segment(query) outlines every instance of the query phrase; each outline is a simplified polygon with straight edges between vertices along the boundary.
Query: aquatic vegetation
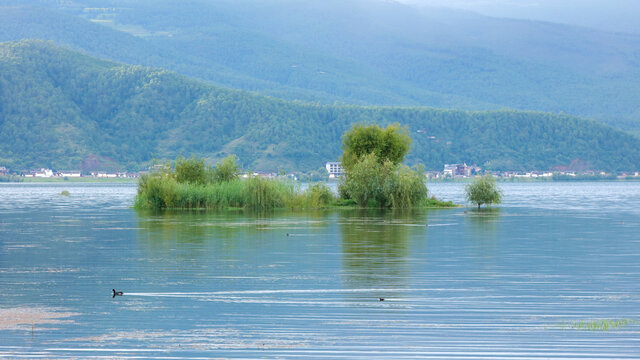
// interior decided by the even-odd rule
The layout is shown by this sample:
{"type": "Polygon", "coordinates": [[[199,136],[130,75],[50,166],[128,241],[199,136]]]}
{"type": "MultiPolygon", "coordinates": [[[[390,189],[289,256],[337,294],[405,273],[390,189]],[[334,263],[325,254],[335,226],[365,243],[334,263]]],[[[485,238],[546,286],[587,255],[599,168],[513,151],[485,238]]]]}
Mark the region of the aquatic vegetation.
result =
{"type": "Polygon", "coordinates": [[[305,191],[301,191],[296,183],[290,180],[277,178],[273,179],[256,176],[249,176],[245,179],[239,177],[234,157],[225,158],[215,169],[206,169],[203,160],[181,158],[176,162],[175,170],[169,165],[163,166],[159,171],[142,176],[139,181],[137,195],[133,206],[138,209],[209,209],[242,208],[261,210],[280,208],[314,208],[325,207],[334,203],[336,199],[330,189],[325,185],[316,184],[311,186],[305,191]]]}
{"type": "Polygon", "coordinates": [[[433,197],[429,198],[423,168],[412,169],[405,165],[395,165],[389,161],[380,164],[375,154],[371,153],[363,157],[354,166],[351,173],[340,186],[340,197],[336,196],[326,184],[319,183],[311,185],[303,191],[298,183],[286,178],[268,178],[252,175],[241,178],[234,156],[226,157],[214,167],[207,168],[203,159],[189,158],[180,158],[173,164],[166,164],[140,178],[134,207],[138,209],[209,209],[240,208],[263,210],[280,208],[301,209],[353,206],[383,208],[451,207],[456,205],[450,202],[441,202],[433,197]]]}
{"type": "Polygon", "coordinates": [[[343,161],[345,172],[340,184],[338,197],[325,185],[315,183],[302,192],[296,182],[280,178],[271,179],[252,175],[241,180],[235,156],[225,158],[213,167],[206,167],[204,159],[179,157],[174,164],[166,164],[141,177],[134,207],[140,209],[201,209],[234,207],[261,210],[280,208],[306,209],[357,205],[362,208],[393,208],[448,207],[455,206],[450,202],[441,202],[433,197],[429,199],[424,166],[411,168],[401,163],[409,149],[411,140],[407,133],[407,128],[395,124],[382,128],[376,125],[356,125],[343,136],[343,161]]]}
{"type": "Polygon", "coordinates": [[[434,196],[429,197],[431,198],[426,198],[423,202],[423,207],[432,208],[440,208],[455,207],[460,206],[456,204],[451,201],[443,201],[438,199],[434,196]]]}
{"type": "Polygon", "coordinates": [[[70,196],[70,192],[66,190],[64,190],[58,195],[63,196],[70,196]]]}
{"type": "Polygon", "coordinates": [[[604,331],[616,329],[628,326],[638,322],[631,319],[598,319],[596,320],[585,320],[573,322],[570,327],[575,330],[598,331],[604,331]]]}
{"type": "MultiPolygon", "coordinates": [[[[21,306],[23,307],[5,308],[0,308],[0,330],[29,330],[33,331],[35,325],[45,325],[67,323],[74,323],[68,318],[80,315],[77,313],[60,311],[59,309],[43,307],[31,307],[21,306]]],[[[39,331],[44,328],[38,328],[39,331]]]]}

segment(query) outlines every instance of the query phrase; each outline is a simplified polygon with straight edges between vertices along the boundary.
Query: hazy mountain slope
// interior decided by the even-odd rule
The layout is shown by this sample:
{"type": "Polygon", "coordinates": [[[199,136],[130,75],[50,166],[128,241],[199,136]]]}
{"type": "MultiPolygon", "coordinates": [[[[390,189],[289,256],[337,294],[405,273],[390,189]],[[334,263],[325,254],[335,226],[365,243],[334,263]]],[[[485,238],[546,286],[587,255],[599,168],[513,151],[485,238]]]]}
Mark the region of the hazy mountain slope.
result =
{"type": "Polygon", "coordinates": [[[165,68],[218,85],[258,92],[283,98],[331,103],[335,101],[364,104],[374,103],[391,104],[420,104],[424,102],[445,107],[457,107],[479,109],[497,108],[496,104],[487,104],[459,96],[430,92],[365,69],[359,64],[330,57],[258,35],[230,29],[232,36],[219,36],[212,45],[212,38],[200,39],[201,34],[188,34],[177,41],[157,41],[156,36],[163,38],[175,34],[162,31],[148,31],[137,25],[126,25],[118,26],[119,31],[101,24],[114,24],[109,20],[94,19],[89,21],[93,12],[86,13],[83,6],[75,11],[61,11],[51,7],[29,6],[0,6],[0,41],[27,39],[38,39],[51,40],[98,57],[126,63],[165,68]],[[322,70],[324,63],[339,71],[327,72],[322,70]]]}
{"type": "Polygon", "coordinates": [[[364,107],[341,105],[320,105],[286,101],[214,87],[165,71],[98,60],[39,41],[0,43],[0,139],[0,164],[14,168],[45,166],[60,168],[76,168],[91,154],[110,159],[129,168],[152,160],[194,154],[212,159],[236,153],[245,167],[264,170],[305,170],[318,168],[326,161],[336,160],[340,153],[340,135],[355,122],[398,123],[407,125],[415,143],[408,159],[410,163],[422,162],[432,169],[440,169],[443,163],[466,162],[497,169],[545,169],[568,164],[577,159],[594,169],[615,170],[640,170],[640,140],[612,128],[572,117],[530,112],[499,111],[495,112],[471,112],[417,108],[364,107]]]}
{"type": "MultiPolygon", "coordinates": [[[[219,84],[290,99],[301,99],[329,103],[337,101],[361,104],[397,105],[425,105],[469,109],[514,108],[568,113],[595,118],[625,129],[640,129],[640,36],[613,34],[575,27],[539,22],[496,19],[463,12],[429,8],[420,11],[397,3],[368,0],[329,1],[289,0],[260,1],[256,0],[180,1],[76,0],[55,7],[71,16],[98,21],[120,31],[137,35],[135,39],[146,43],[140,48],[161,49],[166,55],[143,54],[131,47],[121,55],[116,46],[109,52],[110,58],[125,62],[164,67],[219,84]]],[[[53,39],[58,17],[40,30],[29,32],[29,37],[53,39]]],[[[91,45],[77,39],[70,41],[62,32],[54,40],[72,44],[76,48],[89,49],[91,45]]],[[[5,34],[0,39],[17,39],[24,35],[12,34],[14,26],[0,23],[5,34]]],[[[34,21],[26,14],[20,22],[34,21]]],[[[91,54],[105,56],[90,49],[91,54]]]]}

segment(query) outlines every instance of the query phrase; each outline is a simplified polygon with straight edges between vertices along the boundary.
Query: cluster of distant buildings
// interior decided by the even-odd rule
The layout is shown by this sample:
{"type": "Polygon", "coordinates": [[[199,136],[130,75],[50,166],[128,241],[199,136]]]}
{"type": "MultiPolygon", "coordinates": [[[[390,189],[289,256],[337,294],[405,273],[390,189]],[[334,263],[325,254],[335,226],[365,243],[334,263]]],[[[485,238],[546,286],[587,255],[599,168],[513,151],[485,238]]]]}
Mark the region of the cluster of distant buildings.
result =
{"type": "MultiPolygon", "coordinates": [[[[604,172],[588,171],[579,172],[571,171],[529,171],[525,172],[511,171],[484,171],[479,167],[475,165],[467,165],[465,162],[460,164],[444,164],[443,171],[428,171],[424,174],[430,179],[458,179],[471,178],[480,175],[489,174],[499,178],[510,179],[551,179],[555,177],[563,177],[567,178],[578,177],[612,177],[620,179],[632,178],[636,178],[640,179],[640,172],[627,172],[612,174],[604,172]]],[[[331,179],[337,179],[344,173],[340,162],[326,162],[325,167],[331,179]]]]}
{"type": "Polygon", "coordinates": [[[584,171],[580,172],[574,171],[483,171],[479,166],[463,164],[445,164],[443,171],[437,171],[427,172],[427,177],[431,179],[445,179],[450,178],[454,179],[463,178],[469,178],[481,175],[492,175],[495,177],[505,179],[543,179],[589,177],[598,178],[615,178],[619,179],[634,178],[640,179],[640,172],[622,173],[609,173],[598,171],[584,171]]]}
{"type": "MultiPolygon", "coordinates": [[[[462,178],[474,176],[481,173],[481,168],[475,166],[469,166],[465,164],[445,164],[442,172],[436,171],[425,172],[428,178],[443,178],[447,177],[454,178],[462,178]]],[[[340,162],[326,162],[325,167],[330,179],[338,179],[344,172],[340,162]]]]}

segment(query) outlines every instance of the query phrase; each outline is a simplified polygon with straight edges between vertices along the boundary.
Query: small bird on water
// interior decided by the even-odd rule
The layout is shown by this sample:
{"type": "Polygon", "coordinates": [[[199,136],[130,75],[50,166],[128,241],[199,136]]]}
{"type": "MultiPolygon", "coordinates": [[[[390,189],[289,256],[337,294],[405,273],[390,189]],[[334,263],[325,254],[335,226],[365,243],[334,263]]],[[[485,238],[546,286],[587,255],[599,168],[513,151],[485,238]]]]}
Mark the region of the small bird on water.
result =
{"type": "Polygon", "coordinates": [[[386,299],[383,298],[379,298],[379,301],[383,301],[386,299]]]}
{"type": "Polygon", "coordinates": [[[112,297],[113,299],[116,296],[122,296],[123,294],[123,292],[121,291],[117,291],[114,289],[112,289],[113,294],[112,297]]]}

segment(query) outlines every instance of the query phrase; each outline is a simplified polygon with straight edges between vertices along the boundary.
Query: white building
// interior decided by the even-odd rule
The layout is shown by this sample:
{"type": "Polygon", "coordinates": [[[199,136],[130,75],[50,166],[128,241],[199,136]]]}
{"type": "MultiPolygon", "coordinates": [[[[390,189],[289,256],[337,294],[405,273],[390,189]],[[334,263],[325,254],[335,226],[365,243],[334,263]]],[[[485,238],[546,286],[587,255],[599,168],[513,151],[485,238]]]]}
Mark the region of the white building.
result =
{"type": "Polygon", "coordinates": [[[47,169],[43,168],[34,173],[34,177],[38,177],[43,178],[53,177],[53,172],[51,169],[47,169]]]}
{"type": "Polygon", "coordinates": [[[94,172],[91,174],[95,177],[100,178],[114,178],[118,177],[118,175],[114,173],[98,172],[94,172]]]}
{"type": "Polygon", "coordinates": [[[343,173],[343,169],[340,162],[326,162],[325,167],[328,173],[329,173],[329,177],[330,179],[334,179],[340,177],[343,173]]]}
{"type": "Polygon", "coordinates": [[[73,178],[77,178],[81,177],[81,172],[79,171],[60,171],[58,174],[58,176],[63,177],[73,178]]]}

